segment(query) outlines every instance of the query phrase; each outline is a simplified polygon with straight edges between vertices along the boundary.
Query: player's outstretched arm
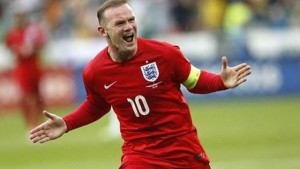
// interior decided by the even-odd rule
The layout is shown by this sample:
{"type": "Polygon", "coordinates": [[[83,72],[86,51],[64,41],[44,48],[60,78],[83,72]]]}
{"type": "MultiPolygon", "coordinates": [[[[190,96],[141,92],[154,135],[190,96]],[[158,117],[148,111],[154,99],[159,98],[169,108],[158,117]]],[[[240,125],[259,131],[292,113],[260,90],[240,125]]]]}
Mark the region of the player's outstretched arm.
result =
{"type": "Polygon", "coordinates": [[[234,88],[247,81],[246,77],[251,74],[251,66],[245,63],[239,64],[233,67],[229,67],[227,58],[224,55],[222,58],[222,67],[221,72],[220,74],[224,84],[227,88],[234,88]]]}
{"type": "Polygon", "coordinates": [[[43,111],[43,113],[48,119],[47,121],[36,127],[30,131],[30,139],[31,139],[33,143],[38,143],[36,142],[43,143],[58,138],[64,134],[67,130],[67,126],[63,119],[63,118],[60,117],[54,114],[50,113],[46,111],[43,111]]]}

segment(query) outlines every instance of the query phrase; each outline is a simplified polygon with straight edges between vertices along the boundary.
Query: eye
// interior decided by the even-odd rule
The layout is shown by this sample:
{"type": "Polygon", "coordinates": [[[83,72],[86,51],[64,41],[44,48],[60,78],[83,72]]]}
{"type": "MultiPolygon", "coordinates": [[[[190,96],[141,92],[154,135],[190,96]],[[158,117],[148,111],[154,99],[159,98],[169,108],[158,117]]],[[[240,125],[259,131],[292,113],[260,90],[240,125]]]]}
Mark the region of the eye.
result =
{"type": "Polygon", "coordinates": [[[115,26],[121,26],[125,24],[125,21],[117,21],[115,24],[115,26]]]}
{"type": "Polygon", "coordinates": [[[132,23],[133,22],[135,22],[135,18],[133,17],[128,20],[128,21],[132,23]]]}

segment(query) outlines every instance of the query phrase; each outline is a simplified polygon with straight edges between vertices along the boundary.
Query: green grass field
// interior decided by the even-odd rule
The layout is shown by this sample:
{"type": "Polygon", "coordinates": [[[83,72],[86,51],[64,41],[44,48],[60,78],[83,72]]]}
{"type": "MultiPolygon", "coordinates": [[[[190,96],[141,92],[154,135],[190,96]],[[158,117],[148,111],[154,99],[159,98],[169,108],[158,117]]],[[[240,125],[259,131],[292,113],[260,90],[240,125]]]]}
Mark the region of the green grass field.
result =
{"type": "MultiPolygon", "coordinates": [[[[300,169],[300,97],[286,97],[282,98],[272,98],[240,100],[214,100],[208,101],[191,102],[191,106],[194,123],[198,129],[199,136],[210,157],[212,169],[300,169]]],[[[104,129],[108,121],[108,117],[104,117],[103,120],[84,127],[64,135],[62,138],[48,143],[34,145],[29,142],[26,137],[26,133],[21,116],[17,113],[4,114],[0,112],[0,169],[66,169],[70,168],[75,169],[117,169],[120,162],[120,152],[121,140],[107,140],[108,134],[104,129]]],[[[66,108],[48,108],[49,111],[57,113],[61,115],[71,111],[73,107],[66,108]]]]}

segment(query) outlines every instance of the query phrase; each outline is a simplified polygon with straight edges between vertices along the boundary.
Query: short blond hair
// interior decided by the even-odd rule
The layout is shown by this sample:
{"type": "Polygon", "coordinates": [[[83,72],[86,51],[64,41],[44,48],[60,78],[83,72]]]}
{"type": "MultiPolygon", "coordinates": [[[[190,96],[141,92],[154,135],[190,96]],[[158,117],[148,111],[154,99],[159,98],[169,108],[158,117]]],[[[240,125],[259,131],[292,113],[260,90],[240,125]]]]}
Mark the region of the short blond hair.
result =
{"type": "Polygon", "coordinates": [[[123,4],[127,4],[129,2],[126,0],[109,0],[105,1],[98,9],[97,12],[98,23],[101,25],[105,24],[102,22],[104,21],[103,14],[106,10],[113,7],[117,7],[123,5],[123,4]]]}

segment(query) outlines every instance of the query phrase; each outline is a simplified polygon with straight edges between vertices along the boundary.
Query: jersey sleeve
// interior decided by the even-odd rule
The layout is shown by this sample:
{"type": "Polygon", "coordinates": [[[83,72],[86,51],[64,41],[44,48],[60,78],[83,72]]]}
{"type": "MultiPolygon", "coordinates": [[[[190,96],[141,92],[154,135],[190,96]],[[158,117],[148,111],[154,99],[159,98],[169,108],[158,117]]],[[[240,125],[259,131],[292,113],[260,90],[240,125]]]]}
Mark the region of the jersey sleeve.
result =
{"type": "Polygon", "coordinates": [[[183,84],[185,82],[189,75],[191,69],[191,65],[190,61],[186,58],[180,50],[178,46],[172,46],[170,50],[169,51],[169,56],[172,58],[169,58],[171,67],[173,68],[174,77],[177,83],[183,84]]]}
{"type": "Polygon", "coordinates": [[[185,57],[177,46],[173,46],[173,47],[170,51],[170,56],[173,56],[170,60],[171,64],[173,67],[175,78],[177,82],[183,84],[191,93],[200,94],[206,94],[227,89],[227,88],[224,84],[219,74],[215,74],[207,71],[201,70],[193,66],[187,58],[185,57]]]}
{"type": "Polygon", "coordinates": [[[67,131],[69,131],[80,127],[91,123],[97,120],[107,113],[108,113],[111,107],[102,96],[95,91],[93,87],[93,83],[91,79],[92,75],[91,75],[88,67],[85,71],[83,76],[85,87],[87,94],[86,100],[72,113],[68,115],[63,118],[67,125],[67,131]]]}
{"type": "Polygon", "coordinates": [[[188,89],[191,93],[200,94],[206,94],[215,92],[228,89],[224,84],[222,79],[220,75],[219,74],[215,74],[207,71],[201,70],[199,76],[200,76],[194,84],[195,85],[191,88],[188,88],[188,89]]]}

